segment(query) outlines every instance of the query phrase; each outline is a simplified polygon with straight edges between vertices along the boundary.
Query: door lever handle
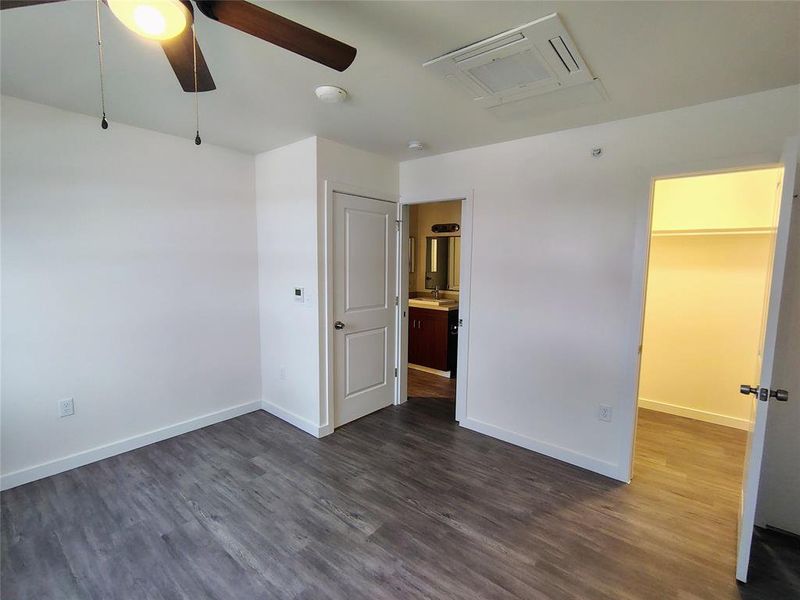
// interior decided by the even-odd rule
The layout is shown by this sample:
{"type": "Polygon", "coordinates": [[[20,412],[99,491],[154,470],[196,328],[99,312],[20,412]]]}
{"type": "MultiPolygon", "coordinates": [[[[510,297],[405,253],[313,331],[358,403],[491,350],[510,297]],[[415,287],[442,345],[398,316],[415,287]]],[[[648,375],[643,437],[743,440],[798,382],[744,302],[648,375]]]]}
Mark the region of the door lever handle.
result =
{"type": "Polygon", "coordinates": [[[770,398],[773,398],[778,401],[784,402],[788,401],[788,391],[781,389],[768,390],[765,388],[754,387],[747,385],[740,385],[740,393],[746,395],[752,394],[760,399],[758,400],[766,401],[770,398]]]}
{"type": "Polygon", "coordinates": [[[781,389],[770,390],[769,396],[772,398],[775,398],[775,400],[783,402],[788,402],[788,391],[781,389]]]}

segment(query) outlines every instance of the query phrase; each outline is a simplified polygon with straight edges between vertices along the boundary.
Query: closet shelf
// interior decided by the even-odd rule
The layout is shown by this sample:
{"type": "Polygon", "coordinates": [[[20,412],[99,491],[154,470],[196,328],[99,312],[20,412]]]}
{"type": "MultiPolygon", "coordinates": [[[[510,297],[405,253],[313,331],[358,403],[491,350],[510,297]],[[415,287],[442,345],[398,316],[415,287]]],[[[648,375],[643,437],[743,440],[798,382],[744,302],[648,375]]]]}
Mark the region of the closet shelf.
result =
{"type": "Polygon", "coordinates": [[[652,230],[652,237],[674,237],[697,236],[734,235],[765,235],[775,233],[776,229],[772,227],[762,227],[758,228],[721,228],[699,229],[671,230],[652,230]]]}

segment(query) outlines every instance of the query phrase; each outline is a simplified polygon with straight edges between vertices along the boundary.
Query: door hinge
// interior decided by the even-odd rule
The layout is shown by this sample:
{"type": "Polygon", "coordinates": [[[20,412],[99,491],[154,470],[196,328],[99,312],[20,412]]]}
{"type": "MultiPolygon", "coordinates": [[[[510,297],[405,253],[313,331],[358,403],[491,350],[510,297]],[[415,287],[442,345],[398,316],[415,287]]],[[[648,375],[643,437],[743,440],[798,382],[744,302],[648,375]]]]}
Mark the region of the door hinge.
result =
{"type": "Polygon", "coordinates": [[[398,370],[395,366],[394,373],[395,378],[397,378],[398,374],[398,370]]]}
{"type": "Polygon", "coordinates": [[[399,306],[399,296],[396,296],[395,299],[395,306],[399,306]]]}
{"type": "Polygon", "coordinates": [[[400,231],[400,227],[402,222],[402,220],[395,220],[396,228],[397,231],[400,231]]]}

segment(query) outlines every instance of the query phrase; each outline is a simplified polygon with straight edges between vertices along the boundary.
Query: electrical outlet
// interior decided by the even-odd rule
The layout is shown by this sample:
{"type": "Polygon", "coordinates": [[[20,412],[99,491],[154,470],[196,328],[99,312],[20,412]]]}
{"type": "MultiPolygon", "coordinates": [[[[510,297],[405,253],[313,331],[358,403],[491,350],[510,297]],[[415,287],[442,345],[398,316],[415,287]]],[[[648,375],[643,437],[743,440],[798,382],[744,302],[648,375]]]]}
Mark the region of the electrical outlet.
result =
{"type": "Polygon", "coordinates": [[[67,398],[65,399],[59,400],[58,404],[60,417],[65,417],[74,415],[74,398],[67,398]]]}
{"type": "Polygon", "coordinates": [[[285,367],[281,366],[279,372],[279,376],[280,380],[286,380],[286,371],[285,367]]]}
{"type": "Polygon", "coordinates": [[[599,405],[598,419],[602,421],[611,422],[612,420],[612,408],[607,405],[599,405]]]}

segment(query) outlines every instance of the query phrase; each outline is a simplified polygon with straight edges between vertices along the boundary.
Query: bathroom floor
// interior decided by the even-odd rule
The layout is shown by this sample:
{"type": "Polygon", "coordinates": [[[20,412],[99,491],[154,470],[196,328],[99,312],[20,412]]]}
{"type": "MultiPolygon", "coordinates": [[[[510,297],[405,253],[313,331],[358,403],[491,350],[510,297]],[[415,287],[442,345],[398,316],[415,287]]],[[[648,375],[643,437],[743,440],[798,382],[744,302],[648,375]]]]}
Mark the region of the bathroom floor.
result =
{"type": "Polygon", "coordinates": [[[409,367],[408,372],[408,398],[442,398],[455,400],[456,379],[444,377],[415,369],[409,367]]]}

